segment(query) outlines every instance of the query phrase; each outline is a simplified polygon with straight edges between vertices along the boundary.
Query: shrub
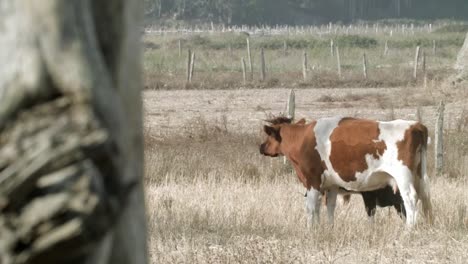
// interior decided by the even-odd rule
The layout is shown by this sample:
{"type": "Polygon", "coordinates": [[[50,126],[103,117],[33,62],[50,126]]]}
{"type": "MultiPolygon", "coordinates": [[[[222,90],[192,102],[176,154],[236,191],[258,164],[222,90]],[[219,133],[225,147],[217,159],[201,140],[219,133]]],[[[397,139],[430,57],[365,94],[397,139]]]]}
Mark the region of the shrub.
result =
{"type": "Polygon", "coordinates": [[[468,32],[468,24],[449,24],[451,25],[446,25],[441,27],[434,31],[437,33],[463,33],[468,32]]]}
{"type": "Polygon", "coordinates": [[[368,48],[372,48],[377,46],[378,45],[378,41],[376,39],[364,36],[352,35],[342,35],[344,36],[339,36],[336,38],[336,42],[338,46],[343,47],[349,47],[368,48]]]}

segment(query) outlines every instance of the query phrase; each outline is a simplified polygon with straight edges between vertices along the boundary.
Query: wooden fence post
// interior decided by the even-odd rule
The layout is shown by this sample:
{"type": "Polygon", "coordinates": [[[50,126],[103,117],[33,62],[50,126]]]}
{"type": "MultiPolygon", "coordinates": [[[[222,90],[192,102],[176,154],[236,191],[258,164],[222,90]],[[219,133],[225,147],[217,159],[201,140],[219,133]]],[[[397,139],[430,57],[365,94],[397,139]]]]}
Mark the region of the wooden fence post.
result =
{"type": "Polygon", "coordinates": [[[417,76],[418,64],[420,53],[420,46],[417,46],[416,49],[414,62],[414,66],[413,79],[416,80],[417,80],[417,76]]]}
{"type": "Polygon", "coordinates": [[[190,49],[188,50],[187,65],[187,83],[190,83],[191,79],[190,75],[191,73],[191,65],[192,53],[190,49]]]}
{"type": "Polygon", "coordinates": [[[305,83],[307,80],[307,76],[308,64],[308,60],[307,53],[308,52],[304,51],[303,56],[303,79],[305,83]]]}
{"type": "Polygon", "coordinates": [[[435,149],[435,164],[436,174],[437,176],[441,176],[443,171],[443,132],[444,114],[444,110],[445,106],[443,101],[441,101],[438,108],[437,113],[437,117],[435,129],[435,141],[434,145],[435,149]]]}
{"type": "Polygon", "coordinates": [[[336,46],[336,55],[337,61],[338,75],[341,80],[342,77],[341,64],[340,55],[339,48],[340,47],[336,46]]]}
{"type": "Polygon", "coordinates": [[[286,107],[287,117],[293,119],[295,118],[295,93],[293,89],[291,89],[289,94],[288,99],[287,105],[286,107]]]}
{"type": "Polygon", "coordinates": [[[364,53],[363,56],[363,71],[364,77],[367,81],[368,77],[367,61],[366,53],[364,53]]]}
{"type": "Polygon", "coordinates": [[[387,56],[388,54],[388,40],[385,41],[384,52],[384,56],[387,56]]]}
{"type": "Polygon", "coordinates": [[[246,85],[246,63],[244,58],[242,56],[241,60],[243,79],[243,84],[246,85]]]}
{"type": "Polygon", "coordinates": [[[252,58],[251,54],[250,41],[249,37],[246,39],[247,45],[248,59],[250,75],[250,79],[253,80],[253,69],[252,58]]]}
{"type": "Polygon", "coordinates": [[[261,55],[260,53],[261,57],[261,80],[262,82],[266,80],[266,66],[265,59],[264,48],[261,48],[261,55]]]}
{"type": "Polygon", "coordinates": [[[330,42],[330,52],[332,59],[334,56],[335,48],[333,39],[331,39],[330,42]]]}
{"type": "Polygon", "coordinates": [[[287,56],[287,48],[288,50],[287,42],[285,39],[283,45],[283,50],[284,56],[287,56]]]}
{"type": "Polygon", "coordinates": [[[424,51],[422,53],[422,71],[424,77],[426,73],[426,55],[424,51]]]}
{"type": "Polygon", "coordinates": [[[182,46],[180,38],[178,41],[178,47],[179,57],[183,56],[182,55],[182,46]]]}
{"type": "MultiPolygon", "coordinates": [[[[286,107],[286,109],[287,117],[293,120],[294,122],[295,114],[295,93],[293,89],[291,89],[288,97],[288,101],[286,107]]],[[[285,156],[282,163],[287,164],[287,159],[285,156]]]]}
{"type": "Polygon", "coordinates": [[[422,57],[422,65],[423,81],[423,86],[426,90],[427,86],[427,73],[426,62],[427,64],[426,55],[424,51],[423,50],[422,57]]]}
{"type": "Polygon", "coordinates": [[[195,52],[193,52],[191,57],[190,72],[190,77],[189,81],[191,84],[194,75],[195,61],[195,52]]]}

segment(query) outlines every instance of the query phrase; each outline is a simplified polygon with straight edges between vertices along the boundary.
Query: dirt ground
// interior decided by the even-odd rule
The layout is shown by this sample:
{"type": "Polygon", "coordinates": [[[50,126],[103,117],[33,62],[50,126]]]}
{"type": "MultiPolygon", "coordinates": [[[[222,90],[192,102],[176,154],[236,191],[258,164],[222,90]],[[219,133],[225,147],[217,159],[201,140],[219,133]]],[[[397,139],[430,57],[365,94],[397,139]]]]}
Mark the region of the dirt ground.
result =
{"type": "MultiPolygon", "coordinates": [[[[256,133],[261,128],[262,120],[266,119],[270,113],[276,115],[284,113],[290,89],[252,89],[240,90],[188,90],[166,91],[145,91],[143,96],[145,111],[145,125],[155,137],[164,136],[170,134],[182,134],[206,124],[214,124],[229,131],[256,133]]],[[[296,100],[296,118],[316,119],[323,117],[339,115],[383,120],[400,119],[418,120],[417,110],[419,106],[422,120],[430,129],[435,125],[437,104],[441,99],[450,100],[466,98],[466,91],[459,91],[449,94],[442,91],[436,92],[420,88],[349,88],[299,89],[295,90],[296,100]]],[[[447,103],[445,114],[445,123],[446,129],[455,126],[460,118],[465,114],[465,102],[447,103]]]]}

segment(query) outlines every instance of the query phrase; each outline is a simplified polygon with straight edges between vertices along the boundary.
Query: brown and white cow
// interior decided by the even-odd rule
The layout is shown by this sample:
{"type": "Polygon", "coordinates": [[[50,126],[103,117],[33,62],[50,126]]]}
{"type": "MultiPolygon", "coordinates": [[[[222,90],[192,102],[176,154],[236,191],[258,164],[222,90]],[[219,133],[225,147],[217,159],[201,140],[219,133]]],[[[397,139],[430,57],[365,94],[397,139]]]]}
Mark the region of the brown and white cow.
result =
{"type": "Polygon", "coordinates": [[[295,124],[291,124],[291,119],[280,117],[269,121],[271,126],[264,126],[264,131],[268,136],[265,142],[260,145],[260,153],[267,156],[275,157],[279,155],[285,155],[292,163],[300,180],[303,184],[307,191],[306,206],[309,222],[318,221],[320,209],[321,193],[327,191],[327,207],[329,221],[333,222],[337,194],[340,190],[344,189],[350,192],[364,192],[376,190],[391,186],[394,193],[400,192],[406,210],[406,222],[410,227],[416,223],[417,213],[417,200],[421,199],[424,212],[431,220],[432,215],[427,173],[426,172],[427,128],[419,122],[402,120],[383,122],[363,119],[335,117],[320,119],[307,124],[302,120],[295,124]]]}

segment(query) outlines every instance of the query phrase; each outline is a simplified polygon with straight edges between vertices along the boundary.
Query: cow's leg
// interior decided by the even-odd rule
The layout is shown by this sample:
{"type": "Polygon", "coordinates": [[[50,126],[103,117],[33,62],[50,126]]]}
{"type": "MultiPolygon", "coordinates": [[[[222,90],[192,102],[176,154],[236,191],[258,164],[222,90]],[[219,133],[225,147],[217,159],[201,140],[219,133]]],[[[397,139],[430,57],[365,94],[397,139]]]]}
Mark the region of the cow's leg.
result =
{"type": "Polygon", "coordinates": [[[337,189],[332,189],[327,192],[327,200],[326,198],[327,206],[328,220],[330,224],[333,224],[334,222],[334,209],[335,211],[337,197],[338,191],[337,189]]]}
{"type": "Polygon", "coordinates": [[[370,221],[373,222],[377,204],[376,203],[376,198],[373,192],[362,192],[361,194],[365,205],[366,211],[368,215],[370,221]]]}
{"type": "Polygon", "coordinates": [[[401,196],[403,200],[406,213],[406,222],[407,226],[412,226],[416,223],[417,215],[417,193],[413,181],[413,176],[410,170],[406,167],[402,167],[393,171],[392,175],[395,179],[399,188],[401,196]]]}
{"type": "Polygon", "coordinates": [[[320,191],[314,189],[314,188],[310,188],[312,189],[307,190],[306,200],[307,220],[307,224],[310,228],[314,222],[319,223],[320,213],[321,198],[321,194],[320,191]]]}

